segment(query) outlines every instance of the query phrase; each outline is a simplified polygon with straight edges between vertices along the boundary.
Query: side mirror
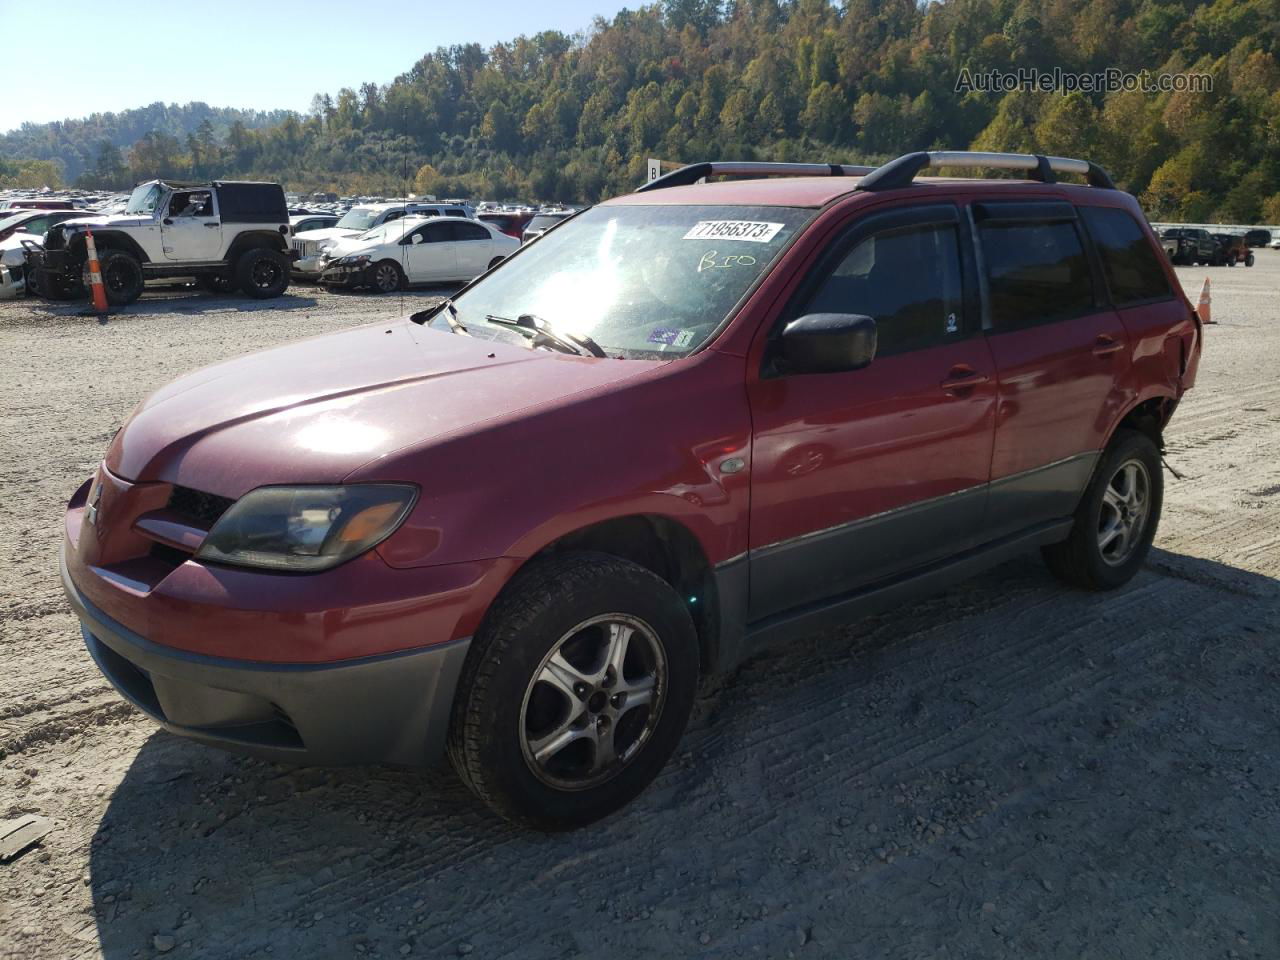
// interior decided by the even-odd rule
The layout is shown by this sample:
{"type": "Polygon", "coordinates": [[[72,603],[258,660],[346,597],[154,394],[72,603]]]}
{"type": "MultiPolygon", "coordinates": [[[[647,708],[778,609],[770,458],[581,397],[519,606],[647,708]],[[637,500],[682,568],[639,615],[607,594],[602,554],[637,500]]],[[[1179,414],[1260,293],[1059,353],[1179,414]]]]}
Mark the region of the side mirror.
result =
{"type": "Polygon", "coordinates": [[[804,315],[787,324],[781,335],[781,355],[785,374],[829,373],[851,371],[868,366],[873,360],[877,344],[876,322],[870,316],[854,314],[818,313],[804,315]]]}

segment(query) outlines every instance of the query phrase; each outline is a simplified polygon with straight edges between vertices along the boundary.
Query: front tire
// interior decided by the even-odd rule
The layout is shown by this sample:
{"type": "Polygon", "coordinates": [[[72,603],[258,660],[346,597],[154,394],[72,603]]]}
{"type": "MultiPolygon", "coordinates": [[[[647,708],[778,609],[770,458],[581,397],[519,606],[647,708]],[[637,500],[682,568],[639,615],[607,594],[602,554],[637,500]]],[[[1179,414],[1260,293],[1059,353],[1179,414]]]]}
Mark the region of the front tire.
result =
{"type": "Polygon", "coordinates": [[[630,802],[655,778],[678,745],[694,702],[699,662],[696,632],[686,607],[671,586],[643,567],[611,555],[581,552],[532,561],[494,604],[470,648],[455,700],[449,736],[449,758],[461,778],[478,797],[504,818],[545,830],[570,830],[602,818],[630,802]]]}
{"type": "Polygon", "coordinates": [[[1254,266],[1255,260],[1254,254],[1251,252],[1249,252],[1244,260],[1246,267],[1250,267],[1254,266]]]}
{"type": "Polygon", "coordinates": [[[266,299],[281,296],[288,287],[290,279],[290,264],[287,258],[278,251],[266,248],[253,248],[242,254],[236,264],[236,284],[244,295],[257,299],[266,299]]]}
{"type": "Polygon", "coordinates": [[[1162,507],[1163,481],[1161,455],[1154,441],[1145,433],[1126,429],[1119,431],[1103,455],[1076,512],[1072,532],[1066,540],[1042,548],[1042,554],[1051,571],[1062,580],[1085,589],[1101,590],[1116,589],[1131,580],[1145,561],[1158,526],[1162,507]]]}
{"type": "Polygon", "coordinates": [[[366,275],[366,283],[374,292],[383,294],[396,292],[404,288],[406,284],[406,278],[398,263],[392,260],[384,260],[376,263],[367,268],[366,275]]]}
{"type": "MultiPolygon", "coordinates": [[[[122,250],[106,249],[99,253],[99,266],[108,304],[112,306],[123,306],[135,302],[142,294],[145,284],[145,280],[140,262],[135,258],[122,250]]],[[[83,289],[91,296],[92,292],[89,280],[89,270],[87,260],[83,269],[83,289]]]]}

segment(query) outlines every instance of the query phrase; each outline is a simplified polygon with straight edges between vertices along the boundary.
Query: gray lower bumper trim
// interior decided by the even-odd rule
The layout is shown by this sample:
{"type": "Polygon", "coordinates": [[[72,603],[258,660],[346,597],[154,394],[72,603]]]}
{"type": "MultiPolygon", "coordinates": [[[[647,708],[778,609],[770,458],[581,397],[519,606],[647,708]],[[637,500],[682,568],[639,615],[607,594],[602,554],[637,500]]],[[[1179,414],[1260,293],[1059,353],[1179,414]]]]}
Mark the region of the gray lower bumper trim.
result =
{"type": "Polygon", "coordinates": [[[470,638],[410,651],[329,664],[284,664],[225,659],[194,654],[155,644],[111,619],[82,595],[71,579],[64,558],[61,565],[65,592],[81,624],[86,646],[100,669],[124,697],[173,733],[238,752],[307,764],[338,765],[382,762],[420,767],[438,760],[443,753],[454,695],[470,638]]]}

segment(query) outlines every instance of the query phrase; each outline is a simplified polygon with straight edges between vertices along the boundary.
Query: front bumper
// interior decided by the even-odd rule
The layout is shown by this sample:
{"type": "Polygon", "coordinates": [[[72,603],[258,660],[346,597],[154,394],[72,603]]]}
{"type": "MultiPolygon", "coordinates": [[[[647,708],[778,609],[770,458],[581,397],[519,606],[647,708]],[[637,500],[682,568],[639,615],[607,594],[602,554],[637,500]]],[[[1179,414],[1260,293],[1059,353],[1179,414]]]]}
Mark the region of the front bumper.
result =
{"type": "Polygon", "coordinates": [[[68,568],[65,541],[59,558],[64,590],[80,622],[85,643],[96,664],[123,696],[169,731],[213,746],[276,760],[326,765],[338,765],[383,762],[411,766],[429,765],[443,754],[454,695],[470,638],[401,652],[324,664],[271,663],[206,656],[157,644],[128,629],[95,606],[77,587],[68,568]]]}
{"type": "Polygon", "coordinates": [[[369,264],[341,264],[332,262],[325,265],[320,276],[320,282],[327,285],[344,286],[354,286],[363,282],[369,264]]]}
{"type": "Polygon", "coordinates": [[[22,265],[12,266],[0,264],[0,300],[14,299],[22,296],[26,291],[25,272],[26,268],[22,265]]]}
{"type": "Polygon", "coordinates": [[[301,257],[293,250],[294,260],[291,266],[291,271],[294,276],[301,279],[318,280],[322,273],[321,262],[322,258],[319,254],[307,257],[301,257]]]}

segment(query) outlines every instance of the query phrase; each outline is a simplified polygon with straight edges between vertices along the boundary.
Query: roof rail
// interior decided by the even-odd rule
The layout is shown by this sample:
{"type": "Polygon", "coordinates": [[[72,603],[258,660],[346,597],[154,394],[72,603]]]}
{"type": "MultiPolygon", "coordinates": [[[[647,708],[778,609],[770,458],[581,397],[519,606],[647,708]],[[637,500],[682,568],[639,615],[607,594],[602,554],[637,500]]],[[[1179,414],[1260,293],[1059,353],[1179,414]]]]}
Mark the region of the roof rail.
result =
{"type": "Polygon", "coordinates": [[[815,163],[753,162],[701,162],[687,165],[641,186],[635,192],[644,192],[678,186],[690,185],[710,176],[778,177],[825,176],[846,176],[861,177],[872,173],[877,167],[815,163]]]}
{"type": "Polygon", "coordinates": [[[1090,186],[1116,190],[1113,180],[1104,169],[1091,161],[1051,156],[1008,153],[962,151],[931,151],[906,154],[881,166],[862,178],[856,189],[863,191],[889,190],[910,186],[918,172],[929,167],[977,167],[1028,171],[1032,179],[1054,184],[1057,172],[1083,175],[1090,186]]]}

